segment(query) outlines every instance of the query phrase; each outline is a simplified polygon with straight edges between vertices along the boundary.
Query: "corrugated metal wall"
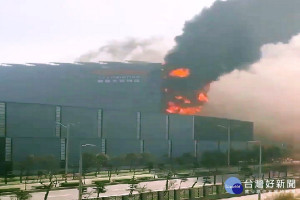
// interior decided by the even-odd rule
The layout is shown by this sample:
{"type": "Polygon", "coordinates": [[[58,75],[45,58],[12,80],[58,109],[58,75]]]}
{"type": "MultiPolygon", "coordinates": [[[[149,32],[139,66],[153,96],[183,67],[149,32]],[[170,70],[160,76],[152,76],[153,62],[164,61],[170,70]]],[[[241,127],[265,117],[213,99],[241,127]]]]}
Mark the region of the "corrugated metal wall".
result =
{"type": "MultiPolygon", "coordinates": [[[[136,112],[120,112],[89,108],[50,105],[11,103],[1,103],[5,106],[5,113],[2,112],[0,121],[6,124],[2,127],[0,137],[11,139],[11,152],[13,161],[19,161],[24,159],[30,155],[53,155],[58,159],[64,161],[67,132],[65,127],[58,125],[60,123],[66,126],[70,124],[69,157],[70,165],[76,165],[78,161],[79,145],[85,143],[90,143],[98,146],[89,150],[99,153],[100,152],[106,153],[111,156],[115,156],[128,153],[141,153],[145,152],[160,156],[168,155],[174,157],[180,156],[184,153],[200,154],[205,151],[210,150],[215,150],[219,147],[221,151],[226,151],[227,137],[226,130],[216,126],[219,125],[226,125],[227,119],[173,115],[166,115],[158,113],[136,112]]],[[[232,140],[232,148],[244,148],[244,142],[248,140],[252,140],[253,134],[253,123],[231,120],[232,140]]],[[[8,152],[8,150],[0,151],[1,152],[8,152]]],[[[2,145],[0,148],[6,148],[2,145]]]]}

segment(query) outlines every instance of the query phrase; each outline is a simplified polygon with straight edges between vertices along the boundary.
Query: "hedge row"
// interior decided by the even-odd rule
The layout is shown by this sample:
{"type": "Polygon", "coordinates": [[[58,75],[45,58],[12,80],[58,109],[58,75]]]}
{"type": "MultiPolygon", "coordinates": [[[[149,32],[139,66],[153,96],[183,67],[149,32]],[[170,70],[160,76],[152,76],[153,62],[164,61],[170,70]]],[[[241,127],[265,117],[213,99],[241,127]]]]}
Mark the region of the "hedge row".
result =
{"type": "Polygon", "coordinates": [[[20,188],[8,188],[4,189],[0,189],[0,193],[13,192],[20,191],[20,188]]]}
{"type": "Polygon", "coordinates": [[[72,187],[79,186],[79,182],[62,182],[64,183],[60,183],[60,187],[72,187]]]}

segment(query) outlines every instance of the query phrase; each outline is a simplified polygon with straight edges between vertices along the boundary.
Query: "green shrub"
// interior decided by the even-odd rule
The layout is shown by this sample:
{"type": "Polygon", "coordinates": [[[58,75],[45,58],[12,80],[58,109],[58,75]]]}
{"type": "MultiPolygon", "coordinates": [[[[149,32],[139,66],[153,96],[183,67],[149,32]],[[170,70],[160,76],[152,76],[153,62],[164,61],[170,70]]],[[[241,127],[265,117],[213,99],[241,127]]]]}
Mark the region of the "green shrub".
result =
{"type": "Polygon", "coordinates": [[[72,187],[79,186],[79,182],[68,182],[66,183],[64,182],[60,184],[60,187],[72,187]]]}
{"type": "Polygon", "coordinates": [[[140,177],[142,178],[138,178],[137,177],[138,181],[142,181],[151,180],[153,178],[151,177],[140,177]]]}
{"type": "Polygon", "coordinates": [[[20,188],[8,188],[4,189],[0,189],[0,194],[3,193],[9,192],[13,192],[20,191],[20,188]]]}
{"type": "Polygon", "coordinates": [[[41,185],[39,186],[33,186],[33,188],[38,189],[45,189],[45,186],[41,185]]]}
{"type": "Polygon", "coordinates": [[[129,184],[131,179],[117,179],[113,181],[116,183],[120,183],[129,184]]]}
{"type": "Polygon", "coordinates": [[[97,185],[98,184],[102,184],[100,183],[107,184],[111,182],[108,180],[96,180],[98,181],[93,181],[93,183],[97,185]]]}
{"type": "Polygon", "coordinates": [[[180,178],[185,178],[190,176],[190,174],[188,173],[179,173],[176,175],[180,178]]]}

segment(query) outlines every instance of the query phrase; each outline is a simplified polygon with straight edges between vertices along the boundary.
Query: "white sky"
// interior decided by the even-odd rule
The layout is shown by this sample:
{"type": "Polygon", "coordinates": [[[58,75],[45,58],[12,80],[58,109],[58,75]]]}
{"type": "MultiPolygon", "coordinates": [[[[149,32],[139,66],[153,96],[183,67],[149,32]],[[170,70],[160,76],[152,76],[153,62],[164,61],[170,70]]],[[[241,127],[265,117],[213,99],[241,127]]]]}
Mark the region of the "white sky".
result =
{"type": "Polygon", "coordinates": [[[181,34],[184,22],[200,12],[203,8],[211,5],[216,0],[105,0],[0,0],[0,63],[50,62],[72,62],[81,55],[89,51],[97,49],[101,46],[112,40],[120,40],[130,37],[144,38],[157,37],[162,37],[171,41],[177,35],[181,34]]]}

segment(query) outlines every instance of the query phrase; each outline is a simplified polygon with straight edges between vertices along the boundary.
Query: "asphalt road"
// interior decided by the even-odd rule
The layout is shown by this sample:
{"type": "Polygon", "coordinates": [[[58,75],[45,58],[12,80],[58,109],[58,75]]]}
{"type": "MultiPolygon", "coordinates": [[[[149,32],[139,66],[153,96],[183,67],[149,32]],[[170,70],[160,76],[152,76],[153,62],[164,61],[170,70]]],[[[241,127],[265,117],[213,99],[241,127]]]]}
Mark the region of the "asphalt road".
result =
{"type": "MultiPolygon", "coordinates": [[[[50,191],[48,198],[50,200],[77,200],[78,198],[78,190],[76,189],[66,189],[64,190],[60,190],[50,191]]],[[[106,186],[106,193],[104,193],[100,194],[101,197],[110,196],[115,196],[128,195],[129,193],[129,185],[127,184],[118,184],[120,185],[116,185],[106,186]]],[[[158,181],[144,182],[139,184],[140,187],[146,187],[146,192],[147,190],[156,191],[160,191],[165,189],[166,180],[160,180],[158,181]]],[[[188,188],[192,186],[196,180],[196,178],[188,178],[187,181],[183,182],[182,183],[180,179],[174,179],[170,181],[174,184],[170,189],[184,188],[188,188]]],[[[32,195],[32,200],[40,200],[44,198],[45,192],[37,192],[35,193],[31,193],[32,195]]],[[[11,200],[11,196],[1,196],[1,200],[11,200]]],[[[201,177],[199,179],[196,186],[200,186],[203,185],[203,181],[201,177]]],[[[221,183],[222,179],[222,177],[221,176],[217,176],[217,183],[221,183]]],[[[87,192],[90,193],[89,192],[93,191],[93,188],[88,188],[87,192]]],[[[96,193],[95,192],[89,197],[96,197],[96,193]]],[[[225,180],[228,177],[224,177],[225,180]]]]}
{"type": "MultiPolygon", "coordinates": [[[[78,189],[66,189],[64,190],[60,190],[50,191],[48,198],[50,200],[78,200],[78,189]]],[[[116,185],[106,186],[106,193],[100,194],[101,197],[110,196],[114,196],[129,195],[129,184],[120,184],[116,185]]],[[[166,180],[160,180],[158,181],[144,182],[139,184],[140,187],[146,186],[146,190],[157,191],[161,191],[165,189],[166,180]]],[[[179,179],[170,180],[173,182],[173,186],[169,189],[189,188],[193,185],[197,178],[188,178],[187,181],[183,182],[179,179]]],[[[238,197],[229,199],[233,200],[256,200],[258,195],[250,195],[248,196],[238,197]]],[[[37,192],[32,194],[32,200],[40,200],[44,198],[45,192],[37,192]]],[[[93,188],[88,188],[87,193],[92,192],[92,196],[91,194],[90,197],[96,197],[96,194],[93,188]]],[[[268,193],[266,194],[262,194],[262,200],[266,199],[267,197],[271,197],[275,193],[268,193]]],[[[199,177],[198,183],[197,181],[196,187],[203,186],[203,179],[199,177]]],[[[0,200],[11,200],[11,196],[0,196],[0,200]]],[[[222,177],[217,175],[217,183],[221,183],[222,177]]],[[[233,174],[223,177],[224,181],[229,177],[234,176],[233,174]]],[[[293,191],[300,195],[300,190],[298,189],[293,191]]]]}

